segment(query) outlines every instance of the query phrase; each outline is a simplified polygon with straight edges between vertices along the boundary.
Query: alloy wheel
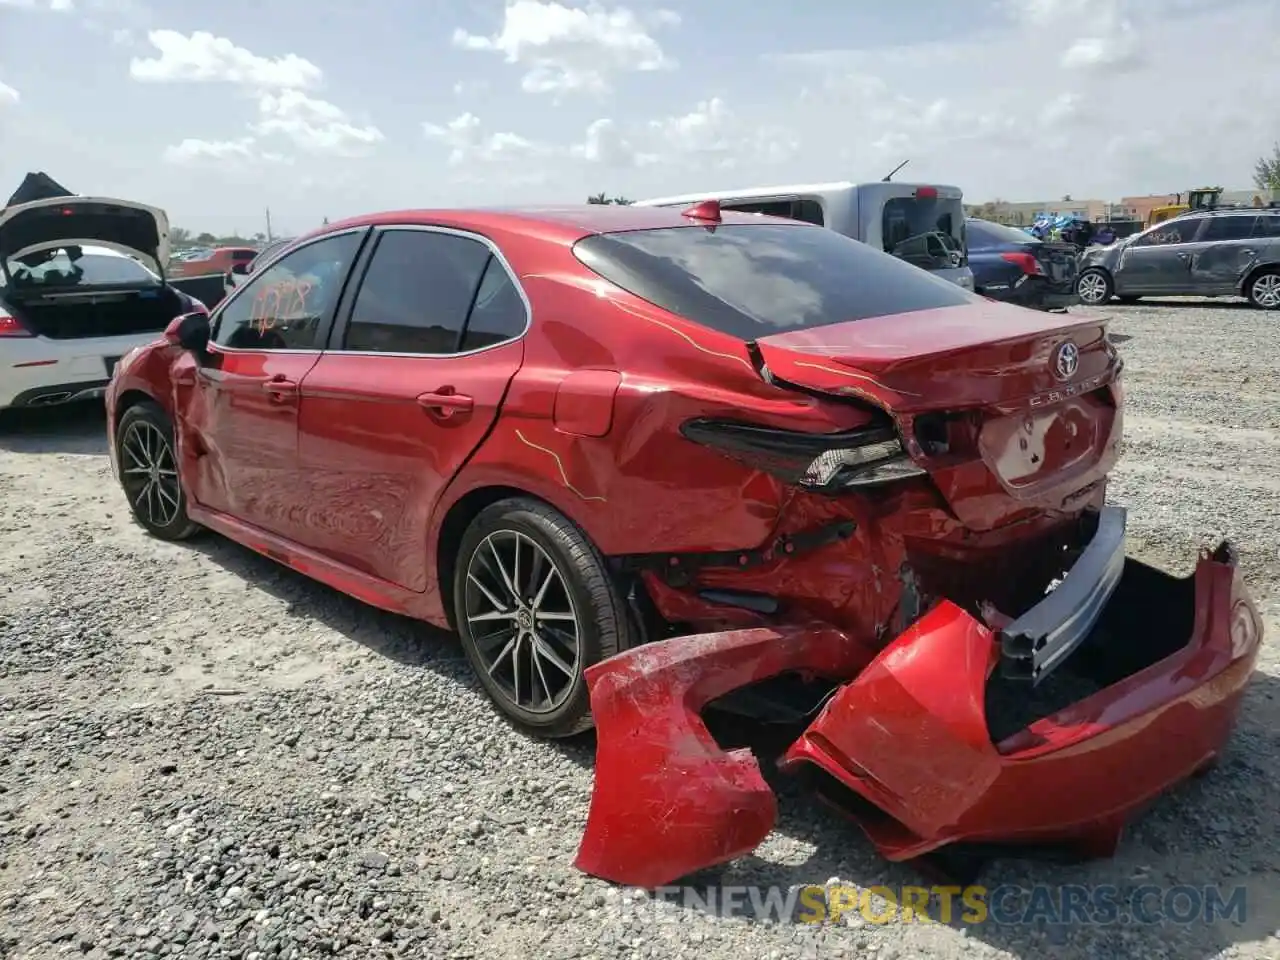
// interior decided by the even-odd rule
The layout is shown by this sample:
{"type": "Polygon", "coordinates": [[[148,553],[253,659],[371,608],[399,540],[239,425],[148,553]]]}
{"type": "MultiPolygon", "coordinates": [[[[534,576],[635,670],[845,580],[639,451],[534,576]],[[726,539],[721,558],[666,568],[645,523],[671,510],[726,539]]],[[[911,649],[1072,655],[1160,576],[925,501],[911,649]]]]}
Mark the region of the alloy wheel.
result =
{"type": "Polygon", "coordinates": [[[122,482],[127,496],[136,513],[154,527],[165,528],[174,523],[180,512],[180,488],[176,463],[170,441],[159,427],[144,420],[137,420],[127,427],[121,442],[122,482]]]}
{"type": "Polygon", "coordinates": [[[1079,279],[1077,291],[1082,301],[1089,304],[1100,304],[1107,298],[1107,285],[1106,280],[1102,275],[1095,272],[1086,274],[1079,279]]]}
{"type": "Polygon", "coordinates": [[[1270,273],[1257,278],[1252,285],[1252,293],[1254,301],[1260,306],[1269,309],[1280,308],[1280,274],[1270,273]]]}
{"type": "Polygon", "coordinates": [[[580,667],[582,634],[577,609],[562,572],[547,552],[529,536],[515,531],[495,531],[482,540],[468,560],[465,613],[469,633],[485,670],[511,704],[531,713],[548,713],[558,708],[571,696],[580,667]]]}

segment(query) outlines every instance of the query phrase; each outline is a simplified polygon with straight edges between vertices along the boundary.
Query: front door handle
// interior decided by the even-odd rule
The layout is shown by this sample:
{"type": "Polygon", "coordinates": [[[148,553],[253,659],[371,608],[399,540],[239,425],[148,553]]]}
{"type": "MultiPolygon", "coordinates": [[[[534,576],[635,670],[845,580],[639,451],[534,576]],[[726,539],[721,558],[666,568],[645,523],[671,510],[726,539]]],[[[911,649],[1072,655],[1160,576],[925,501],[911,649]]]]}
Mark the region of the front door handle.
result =
{"type": "Polygon", "coordinates": [[[273,402],[281,402],[287,397],[297,395],[299,383],[288,379],[281,375],[278,375],[263,383],[263,389],[270,397],[273,402]]]}
{"type": "Polygon", "coordinates": [[[434,391],[423,393],[416,398],[418,403],[429,413],[441,419],[446,419],[456,414],[471,412],[474,406],[474,401],[472,397],[458,393],[455,388],[448,386],[443,386],[434,391]]]}

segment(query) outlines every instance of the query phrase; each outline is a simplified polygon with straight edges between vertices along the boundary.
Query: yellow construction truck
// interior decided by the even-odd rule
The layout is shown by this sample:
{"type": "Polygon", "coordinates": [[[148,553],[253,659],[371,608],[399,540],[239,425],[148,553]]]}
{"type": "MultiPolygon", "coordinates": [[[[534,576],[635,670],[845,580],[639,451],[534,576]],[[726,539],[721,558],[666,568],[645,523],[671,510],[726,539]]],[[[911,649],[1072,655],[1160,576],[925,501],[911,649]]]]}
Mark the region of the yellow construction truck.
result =
{"type": "Polygon", "coordinates": [[[1183,194],[1177,194],[1175,203],[1153,208],[1146,226],[1152,226],[1192,210],[1213,209],[1217,207],[1224,188],[1220,187],[1204,187],[1186,191],[1186,203],[1182,201],[1183,194]]]}

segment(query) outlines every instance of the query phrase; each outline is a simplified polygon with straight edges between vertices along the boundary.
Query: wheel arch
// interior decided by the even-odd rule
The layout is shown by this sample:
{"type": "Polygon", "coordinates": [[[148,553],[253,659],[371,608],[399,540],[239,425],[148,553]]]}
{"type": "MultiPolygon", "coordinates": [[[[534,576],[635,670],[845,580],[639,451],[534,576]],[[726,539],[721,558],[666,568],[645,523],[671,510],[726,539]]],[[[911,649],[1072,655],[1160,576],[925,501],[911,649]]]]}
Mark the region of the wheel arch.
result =
{"type": "Polygon", "coordinates": [[[456,570],[457,548],[468,526],[485,509],[495,503],[512,498],[528,499],[542,504],[561,513],[582,529],[585,536],[590,537],[578,519],[561,505],[526,489],[509,485],[491,484],[469,490],[450,505],[441,520],[433,542],[436,579],[441,605],[450,629],[456,631],[457,626],[453,600],[453,580],[456,570]]]}
{"type": "Polygon", "coordinates": [[[1269,261],[1257,265],[1250,270],[1244,277],[1239,286],[1240,295],[1247,297],[1249,289],[1258,277],[1265,273],[1272,272],[1280,273],[1280,261],[1269,261]]]}
{"type": "Polygon", "coordinates": [[[163,404],[147,391],[135,388],[128,388],[120,394],[116,401],[114,413],[116,424],[129,408],[146,403],[151,403],[163,409],[163,404]]]}

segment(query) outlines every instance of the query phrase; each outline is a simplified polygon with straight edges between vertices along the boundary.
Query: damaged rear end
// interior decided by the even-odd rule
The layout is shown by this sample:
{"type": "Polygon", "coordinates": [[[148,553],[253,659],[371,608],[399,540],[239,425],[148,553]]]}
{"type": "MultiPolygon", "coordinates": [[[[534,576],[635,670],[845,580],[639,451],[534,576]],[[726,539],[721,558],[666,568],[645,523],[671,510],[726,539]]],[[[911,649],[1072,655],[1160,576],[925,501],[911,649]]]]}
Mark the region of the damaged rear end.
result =
{"type": "MultiPolygon", "coordinates": [[[[914,859],[956,844],[1066,845],[1088,855],[1110,852],[1128,818],[1161,792],[1213,761],[1231,731],[1263,631],[1228,543],[1200,555],[1190,576],[1176,578],[1126,556],[1124,509],[1106,504],[1106,476],[1118,457],[1123,408],[1122,365],[1099,318],[1043,314],[982,300],[928,276],[896,275],[896,262],[871,264],[901,291],[877,304],[870,279],[843,303],[818,296],[818,309],[847,320],[755,323],[738,289],[719,296],[713,310],[688,288],[647,284],[646,262],[629,251],[612,262],[603,245],[584,261],[618,284],[674,312],[738,334],[758,375],[784,393],[807,397],[845,427],[826,434],[794,429],[743,401],[678,424],[683,439],[784,483],[775,544],[791,544],[842,523],[844,535],[806,554],[768,549],[767,575],[726,563],[674,581],[649,580],[660,604],[671,592],[748,611],[734,629],[697,632],[632,649],[587,671],[598,741],[596,786],[577,866],[593,875],[636,886],[657,886],[748,853],[771,830],[777,806],[753,753],[712,735],[711,711],[753,691],[769,697],[785,679],[805,688],[777,769],[810,778],[822,796],[855,820],[888,859],[914,859]]],[[[650,237],[635,244],[654,257],[662,245],[650,237]]],[[[751,242],[723,235],[704,249],[751,242]]]]}

